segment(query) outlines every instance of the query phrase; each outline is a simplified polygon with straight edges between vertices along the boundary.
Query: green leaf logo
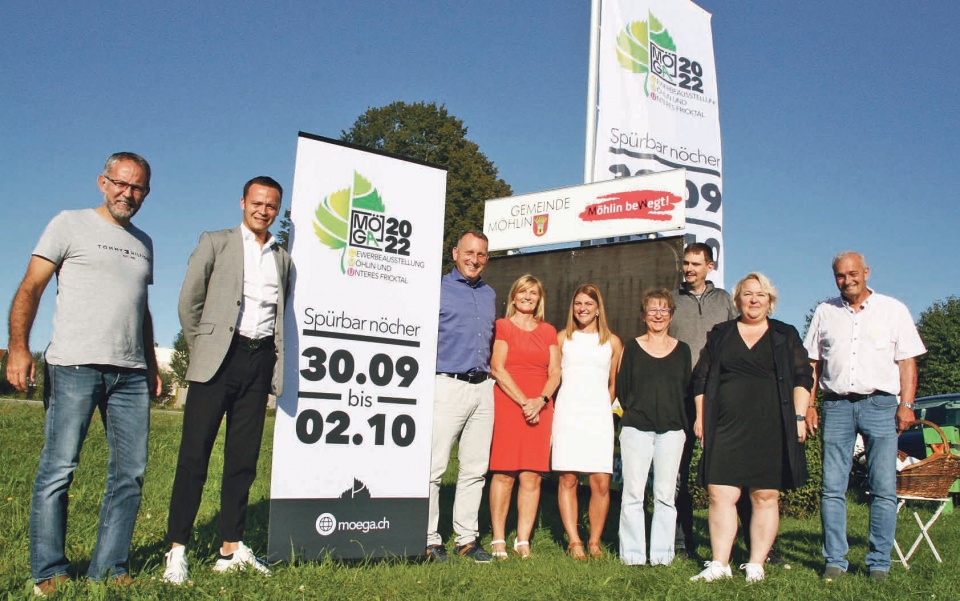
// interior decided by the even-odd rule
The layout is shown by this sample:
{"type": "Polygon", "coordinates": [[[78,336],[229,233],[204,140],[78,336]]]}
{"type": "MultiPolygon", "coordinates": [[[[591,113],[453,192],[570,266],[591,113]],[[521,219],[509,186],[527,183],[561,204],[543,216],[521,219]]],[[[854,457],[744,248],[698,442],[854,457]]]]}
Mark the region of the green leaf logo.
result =
{"type": "Polygon", "coordinates": [[[357,172],[354,172],[352,189],[347,188],[336,191],[324,197],[315,210],[313,224],[315,234],[322,244],[333,250],[343,249],[341,256],[341,272],[346,273],[344,261],[346,255],[350,231],[350,215],[351,209],[383,213],[385,208],[379,193],[370,181],[357,172]]]}
{"type": "Polygon", "coordinates": [[[321,243],[332,249],[344,248],[346,244],[350,203],[350,188],[335,192],[324,198],[315,211],[314,230],[321,243]]]}
{"type": "MultiPolygon", "coordinates": [[[[628,23],[616,38],[616,56],[621,67],[632,73],[645,74],[644,91],[646,95],[650,95],[648,85],[651,68],[650,46],[651,42],[663,49],[676,52],[676,45],[669,33],[660,21],[652,13],[648,13],[650,21],[636,21],[628,23]]],[[[668,73],[657,73],[669,81],[672,79],[668,73]]]]}
{"type": "Polygon", "coordinates": [[[353,203],[353,207],[359,209],[377,212],[384,212],[385,208],[378,192],[367,179],[355,172],[354,174],[353,203]]]}

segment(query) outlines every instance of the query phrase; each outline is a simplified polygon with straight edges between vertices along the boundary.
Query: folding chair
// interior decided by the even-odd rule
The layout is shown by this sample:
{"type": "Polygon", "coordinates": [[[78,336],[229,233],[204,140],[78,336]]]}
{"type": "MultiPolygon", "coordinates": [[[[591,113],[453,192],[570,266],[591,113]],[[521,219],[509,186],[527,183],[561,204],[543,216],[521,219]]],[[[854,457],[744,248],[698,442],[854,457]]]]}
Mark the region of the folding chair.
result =
{"type": "Polygon", "coordinates": [[[927,522],[923,522],[916,508],[912,507],[915,519],[920,528],[920,533],[905,555],[895,538],[894,547],[901,563],[906,569],[910,569],[908,562],[924,539],[933,553],[938,562],[942,563],[942,559],[934,543],[929,534],[930,529],[940,516],[951,501],[951,497],[939,498],[931,498],[903,495],[898,495],[898,505],[897,510],[898,516],[901,509],[908,501],[917,502],[937,503],[937,508],[927,522]]]}
{"type": "Polygon", "coordinates": [[[920,533],[905,555],[895,539],[894,546],[900,561],[906,569],[910,568],[908,561],[925,539],[938,562],[942,563],[942,559],[929,533],[930,529],[947,507],[952,504],[950,490],[954,483],[960,476],[960,457],[951,453],[949,439],[942,429],[932,422],[918,419],[917,424],[932,428],[940,435],[941,443],[933,448],[929,456],[921,461],[904,467],[897,475],[898,514],[907,503],[933,503],[938,504],[932,516],[925,523],[921,518],[916,508],[912,509],[915,519],[920,528],[920,533]]]}

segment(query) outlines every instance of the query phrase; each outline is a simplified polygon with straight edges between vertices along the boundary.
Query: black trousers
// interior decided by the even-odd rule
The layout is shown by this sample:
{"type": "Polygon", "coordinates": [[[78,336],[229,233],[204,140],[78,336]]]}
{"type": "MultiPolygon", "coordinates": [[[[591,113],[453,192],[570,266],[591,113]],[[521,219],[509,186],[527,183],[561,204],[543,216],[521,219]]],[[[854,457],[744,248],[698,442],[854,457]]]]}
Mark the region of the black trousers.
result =
{"type": "Polygon", "coordinates": [[[693,449],[697,439],[693,434],[692,430],[688,430],[681,457],[681,461],[678,479],[677,494],[675,504],[677,512],[677,524],[675,542],[675,549],[680,550],[687,550],[691,555],[695,552],[698,542],[694,537],[693,528],[693,501],[689,488],[689,479],[693,449]]]}
{"type": "Polygon", "coordinates": [[[182,435],[169,511],[167,533],[168,543],[188,544],[199,507],[213,446],[224,415],[226,415],[226,434],[221,492],[220,534],[223,541],[234,542],[243,538],[249,491],[255,478],[264,425],[265,412],[276,356],[274,344],[265,344],[254,350],[236,338],[217,373],[208,383],[190,382],[184,411],[182,435]]]}

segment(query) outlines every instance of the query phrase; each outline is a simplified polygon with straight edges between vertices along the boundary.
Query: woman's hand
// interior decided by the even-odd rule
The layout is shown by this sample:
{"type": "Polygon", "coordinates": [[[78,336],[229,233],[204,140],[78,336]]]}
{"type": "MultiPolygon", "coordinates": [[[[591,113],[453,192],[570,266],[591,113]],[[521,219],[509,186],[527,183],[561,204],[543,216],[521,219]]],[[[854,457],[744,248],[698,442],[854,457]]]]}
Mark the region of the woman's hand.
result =
{"type": "Polygon", "coordinates": [[[699,440],[702,447],[704,440],[703,420],[704,408],[704,394],[699,394],[694,397],[694,401],[696,413],[693,429],[695,435],[699,440]]]}
{"type": "Polygon", "coordinates": [[[807,432],[806,425],[805,421],[799,421],[798,419],[797,424],[798,441],[802,444],[806,442],[807,432]]]}
{"type": "Polygon", "coordinates": [[[540,412],[546,404],[542,397],[535,397],[533,398],[528,398],[521,406],[525,420],[529,423],[533,424],[539,422],[539,414],[540,412]]]}

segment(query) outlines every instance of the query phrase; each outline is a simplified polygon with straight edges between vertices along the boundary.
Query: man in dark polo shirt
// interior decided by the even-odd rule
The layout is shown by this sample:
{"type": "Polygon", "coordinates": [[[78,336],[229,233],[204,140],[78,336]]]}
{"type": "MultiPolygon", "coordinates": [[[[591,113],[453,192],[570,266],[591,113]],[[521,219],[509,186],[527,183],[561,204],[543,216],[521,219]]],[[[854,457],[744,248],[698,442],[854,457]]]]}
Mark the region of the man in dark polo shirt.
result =
{"type": "Polygon", "coordinates": [[[453,514],[453,528],[456,534],[456,554],[486,563],[494,558],[480,546],[478,516],[485,476],[488,468],[494,416],[493,380],[488,377],[496,314],[495,293],[480,277],[487,263],[487,237],[480,231],[470,231],[462,234],[451,254],[456,266],[442,278],[438,342],[438,351],[429,496],[429,513],[426,554],[429,559],[444,561],[448,555],[438,532],[439,510],[439,492],[442,477],[447,468],[453,446],[459,440],[459,470],[453,514]]]}

